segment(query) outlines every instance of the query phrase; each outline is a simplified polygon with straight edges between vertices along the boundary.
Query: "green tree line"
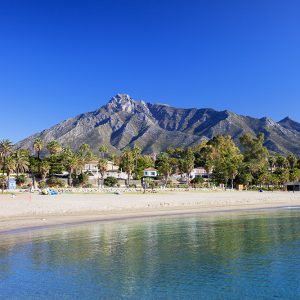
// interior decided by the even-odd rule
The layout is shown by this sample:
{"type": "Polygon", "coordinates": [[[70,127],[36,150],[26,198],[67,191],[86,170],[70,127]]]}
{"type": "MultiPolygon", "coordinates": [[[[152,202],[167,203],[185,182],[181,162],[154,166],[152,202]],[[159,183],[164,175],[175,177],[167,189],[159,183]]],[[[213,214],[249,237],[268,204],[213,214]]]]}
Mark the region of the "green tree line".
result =
{"type": "Polygon", "coordinates": [[[231,136],[217,136],[209,140],[205,140],[196,146],[185,148],[170,148],[156,155],[143,154],[140,147],[125,148],[119,155],[112,151],[105,145],[99,145],[99,152],[94,154],[88,144],[83,144],[77,149],[62,146],[58,141],[53,140],[45,144],[41,138],[35,138],[31,151],[23,149],[17,149],[9,139],[0,140],[0,166],[1,170],[0,183],[3,189],[7,180],[14,174],[18,183],[22,183],[27,175],[31,178],[34,185],[36,178],[43,182],[55,174],[68,173],[68,186],[87,184],[88,175],[84,173],[84,166],[96,160],[99,172],[99,186],[103,186],[105,176],[109,169],[107,161],[111,161],[127,174],[127,182],[129,186],[131,178],[141,179],[145,168],[154,167],[158,170],[160,178],[167,184],[174,173],[186,174],[187,184],[190,184],[191,173],[195,167],[203,167],[210,175],[207,181],[211,184],[223,184],[227,187],[232,187],[236,184],[242,184],[247,188],[254,186],[269,188],[284,188],[284,184],[288,181],[296,181],[300,179],[300,160],[292,153],[285,155],[270,153],[264,145],[264,134],[255,135],[245,134],[239,138],[239,145],[235,144],[231,136]]]}

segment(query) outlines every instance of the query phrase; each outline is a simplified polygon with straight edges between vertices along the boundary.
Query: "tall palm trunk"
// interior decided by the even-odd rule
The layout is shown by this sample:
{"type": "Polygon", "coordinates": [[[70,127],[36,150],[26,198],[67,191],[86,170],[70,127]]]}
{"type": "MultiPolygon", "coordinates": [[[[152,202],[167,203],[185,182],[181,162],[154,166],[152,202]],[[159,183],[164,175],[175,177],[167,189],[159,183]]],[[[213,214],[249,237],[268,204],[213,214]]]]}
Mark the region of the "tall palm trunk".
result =
{"type": "Polygon", "coordinates": [[[127,182],[128,188],[130,184],[130,178],[131,174],[132,173],[128,172],[128,177],[127,182]]]}
{"type": "Polygon", "coordinates": [[[187,182],[188,187],[190,184],[190,172],[186,175],[188,175],[187,182]]]}
{"type": "Polygon", "coordinates": [[[2,172],[4,176],[6,164],[6,158],[4,154],[3,159],[3,163],[2,172]]]}
{"type": "Polygon", "coordinates": [[[69,170],[68,179],[68,186],[71,186],[72,184],[72,176],[73,170],[71,169],[69,170]]]}
{"type": "Polygon", "coordinates": [[[34,188],[35,185],[35,174],[32,174],[32,184],[34,188]]]}
{"type": "Polygon", "coordinates": [[[228,179],[226,179],[225,184],[225,192],[227,189],[228,183],[228,179]]]}

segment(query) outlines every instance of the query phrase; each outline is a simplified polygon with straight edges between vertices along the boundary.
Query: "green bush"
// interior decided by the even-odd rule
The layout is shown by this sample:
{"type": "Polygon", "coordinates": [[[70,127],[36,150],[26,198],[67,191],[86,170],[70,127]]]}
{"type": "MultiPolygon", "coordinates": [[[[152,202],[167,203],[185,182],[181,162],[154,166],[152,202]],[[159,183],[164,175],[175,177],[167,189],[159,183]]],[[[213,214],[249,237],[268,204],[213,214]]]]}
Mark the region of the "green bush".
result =
{"type": "Polygon", "coordinates": [[[152,180],[145,180],[144,183],[146,186],[146,188],[153,189],[157,188],[163,185],[161,183],[160,181],[152,180]]]}
{"type": "Polygon", "coordinates": [[[201,184],[205,181],[204,180],[201,176],[196,176],[195,178],[191,180],[191,183],[194,184],[201,184]]]}
{"type": "Polygon", "coordinates": [[[65,187],[66,184],[65,181],[59,178],[53,177],[49,178],[46,182],[46,184],[50,187],[65,187]]]}
{"type": "Polygon", "coordinates": [[[82,186],[86,186],[89,182],[88,183],[89,179],[89,178],[88,174],[84,173],[81,174],[77,176],[79,177],[73,178],[72,184],[76,187],[82,186]]]}
{"type": "Polygon", "coordinates": [[[175,184],[171,183],[167,183],[166,186],[168,188],[174,188],[177,186],[175,184]]]}
{"type": "Polygon", "coordinates": [[[131,184],[127,187],[132,188],[136,188],[136,184],[131,184]]]}
{"type": "Polygon", "coordinates": [[[86,183],[88,184],[85,184],[81,187],[86,188],[91,188],[94,186],[90,183],[86,183]]]}
{"type": "Polygon", "coordinates": [[[6,190],[7,184],[7,177],[4,175],[0,175],[0,187],[2,190],[2,192],[5,188],[6,190]]]}
{"type": "Polygon", "coordinates": [[[203,186],[203,184],[194,184],[193,187],[196,188],[202,188],[203,186]]]}
{"type": "Polygon", "coordinates": [[[22,174],[23,175],[20,175],[16,176],[16,184],[19,186],[21,186],[25,184],[27,180],[26,176],[22,174]]]}
{"type": "Polygon", "coordinates": [[[180,184],[179,187],[182,188],[189,188],[189,185],[187,184],[180,184]]]}
{"type": "Polygon", "coordinates": [[[109,187],[113,187],[117,185],[118,181],[117,178],[109,176],[110,177],[105,178],[104,181],[104,185],[109,187]]]}
{"type": "Polygon", "coordinates": [[[44,181],[39,181],[38,186],[40,189],[45,189],[47,186],[46,182],[44,181]]]}

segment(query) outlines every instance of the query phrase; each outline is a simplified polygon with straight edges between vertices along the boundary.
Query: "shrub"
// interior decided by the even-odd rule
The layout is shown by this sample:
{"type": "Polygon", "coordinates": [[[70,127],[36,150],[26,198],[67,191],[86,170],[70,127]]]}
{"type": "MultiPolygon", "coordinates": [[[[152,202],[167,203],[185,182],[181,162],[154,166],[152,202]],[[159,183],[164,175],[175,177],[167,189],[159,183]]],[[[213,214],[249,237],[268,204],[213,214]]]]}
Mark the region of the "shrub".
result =
{"type": "Polygon", "coordinates": [[[205,181],[204,180],[201,176],[196,176],[195,178],[191,180],[191,183],[194,184],[201,184],[205,181]]]}
{"type": "Polygon", "coordinates": [[[104,181],[104,185],[109,187],[113,187],[117,185],[118,181],[117,178],[109,176],[110,177],[105,178],[104,181]]]}
{"type": "Polygon", "coordinates": [[[19,186],[21,186],[25,184],[27,180],[26,176],[22,174],[23,175],[20,175],[16,176],[16,184],[19,186]]]}
{"type": "Polygon", "coordinates": [[[5,188],[6,190],[7,184],[7,177],[3,175],[0,175],[0,186],[2,190],[2,193],[5,188]]]}
{"type": "Polygon", "coordinates": [[[132,188],[136,188],[137,187],[136,184],[131,184],[127,187],[132,188]]]}
{"type": "Polygon", "coordinates": [[[94,186],[90,183],[86,183],[88,184],[85,184],[81,187],[86,188],[91,188],[94,186]]]}
{"type": "Polygon", "coordinates": [[[46,184],[50,187],[65,187],[66,183],[65,185],[65,181],[59,178],[53,177],[49,178],[46,182],[46,184]]]}
{"type": "Polygon", "coordinates": [[[46,182],[44,181],[39,181],[38,186],[40,189],[45,189],[47,186],[46,182]]]}
{"type": "Polygon", "coordinates": [[[156,182],[152,181],[149,182],[149,186],[152,190],[153,189],[156,187],[157,187],[157,186],[156,182]]]}
{"type": "Polygon", "coordinates": [[[88,174],[84,173],[83,173],[79,175],[77,175],[79,176],[75,178],[74,177],[72,182],[75,187],[82,186],[86,186],[89,182],[88,183],[89,178],[88,174]]]}
{"type": "Polygon", "coordinates": [[[193,187],[196,188],[203,188],[203,184],[194,184],[193,187]]]}
{"type": "Polygon", "coordinates": [[[189,188],[189,185],[187,184],[180,184],[179,187],[182,188],[189,188]]]}
{"type": "Polygon", "coordinates": [[[171,183],[167,183],[166,186],[168,188],[174,188],[177,186],[175,184],[171,183]]]}

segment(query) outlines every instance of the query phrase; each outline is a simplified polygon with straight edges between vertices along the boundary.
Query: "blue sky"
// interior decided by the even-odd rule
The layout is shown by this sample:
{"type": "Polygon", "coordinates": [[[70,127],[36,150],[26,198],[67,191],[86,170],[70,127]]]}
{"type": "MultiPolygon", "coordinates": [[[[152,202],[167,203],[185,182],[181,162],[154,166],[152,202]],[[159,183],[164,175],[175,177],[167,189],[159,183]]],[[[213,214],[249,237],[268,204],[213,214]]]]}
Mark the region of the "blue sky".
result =
{"type": "Polygon", "coordinates": [[[283,1],[272,0],[230,1],[150,0],[146,1],[116,0],[93,0],[4,1],[0,3],[0,93],[1,109],[0,138],[9,138],[16,141],[33,133],[49,127],[69,117],[98,108],[117,93],[127,93],[136,99],[164,103],[180,107],[209,107],[219,110],[228,109],[238,113],[257,117],[268,116],[278,121],[287,115],[300,122],[299,103],[300,91],[300,1],[283,1]]]}

